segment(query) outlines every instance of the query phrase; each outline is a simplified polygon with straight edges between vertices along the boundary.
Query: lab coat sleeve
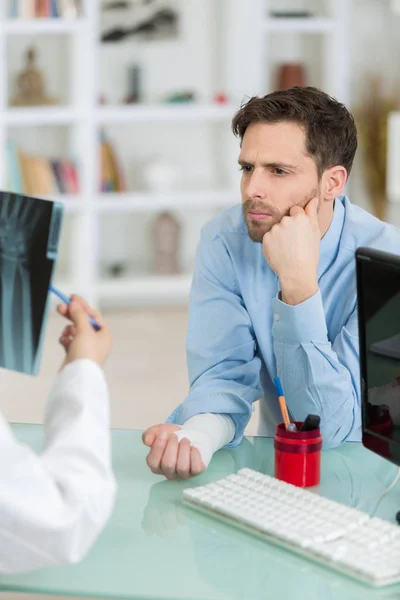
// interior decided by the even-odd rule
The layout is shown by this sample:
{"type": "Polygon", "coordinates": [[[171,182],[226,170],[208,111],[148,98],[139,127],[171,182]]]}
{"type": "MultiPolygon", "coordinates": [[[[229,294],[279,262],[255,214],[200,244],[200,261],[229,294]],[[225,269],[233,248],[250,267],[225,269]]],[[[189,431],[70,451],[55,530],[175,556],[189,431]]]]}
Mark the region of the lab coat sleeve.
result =
{"type": "Polygon", "coordinates": [[[15,439],[7,422],[0,416],[0,573],[15,573],[79,561],[84,557],[102,530],[112,511],[115,494],[115,482],[111,466],[108,393],[102,370],[93,362],[85,359],[75,361],[65,367],[58,375],[48,402],[44,423],[45,437],[44,450],[40,456],[15,439]]]}

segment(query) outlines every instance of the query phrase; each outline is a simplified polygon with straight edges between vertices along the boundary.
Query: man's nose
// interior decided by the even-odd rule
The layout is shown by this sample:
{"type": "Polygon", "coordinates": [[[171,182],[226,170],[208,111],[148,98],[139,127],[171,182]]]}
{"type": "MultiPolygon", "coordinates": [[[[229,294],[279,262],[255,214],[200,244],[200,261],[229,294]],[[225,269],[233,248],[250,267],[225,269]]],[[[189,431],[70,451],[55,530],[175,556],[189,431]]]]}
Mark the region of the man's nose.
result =
{"type": "Polygon", "coordinates": [[[266,183],[265,178],[262,173],[257,170],[254,170],[249,179],[246,191],[246,194],[249,199],[265,199],[266,195],[266,183]]]}

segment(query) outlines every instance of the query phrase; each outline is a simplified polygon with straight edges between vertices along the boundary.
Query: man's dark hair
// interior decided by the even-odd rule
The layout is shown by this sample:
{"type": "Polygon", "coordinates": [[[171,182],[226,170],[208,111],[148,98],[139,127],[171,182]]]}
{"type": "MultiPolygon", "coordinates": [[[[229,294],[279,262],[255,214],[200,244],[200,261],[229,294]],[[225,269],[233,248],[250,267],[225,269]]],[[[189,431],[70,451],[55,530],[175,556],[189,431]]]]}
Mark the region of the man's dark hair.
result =
{"type": "Polygon", "coordinates": [[[297,123],[305,132],[306,151],[315,160],[319,178],[326,169],[338,165],[343,166],[350,174],[357,146],[357,130],[353,117],[344,105],[324,92],[314,87],[293,87],[289,89],[273,92],[263,97],[253,97],[243,105],[235,115],[232,122],[232,131],[242,140],[248,126],[254,123],[271,123],[290,122],[297,123]]]}

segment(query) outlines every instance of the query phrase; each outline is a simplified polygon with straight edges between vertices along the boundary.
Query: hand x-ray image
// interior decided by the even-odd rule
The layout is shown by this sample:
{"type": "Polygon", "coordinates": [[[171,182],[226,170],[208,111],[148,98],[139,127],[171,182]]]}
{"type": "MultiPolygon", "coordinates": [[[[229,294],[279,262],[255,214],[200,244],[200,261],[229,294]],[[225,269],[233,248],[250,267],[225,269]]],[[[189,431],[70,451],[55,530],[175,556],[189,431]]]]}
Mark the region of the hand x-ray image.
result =
{"type": "Polygon", "coordinates": [[[42,340],[46,322],[49,286],[51,283],[57,255],[63,215],[63,204],[6,192],[0,192],[0,309],[1,313],[0,367],[18,371],[27,374],[36,375],[39,369],[42,340]]]}

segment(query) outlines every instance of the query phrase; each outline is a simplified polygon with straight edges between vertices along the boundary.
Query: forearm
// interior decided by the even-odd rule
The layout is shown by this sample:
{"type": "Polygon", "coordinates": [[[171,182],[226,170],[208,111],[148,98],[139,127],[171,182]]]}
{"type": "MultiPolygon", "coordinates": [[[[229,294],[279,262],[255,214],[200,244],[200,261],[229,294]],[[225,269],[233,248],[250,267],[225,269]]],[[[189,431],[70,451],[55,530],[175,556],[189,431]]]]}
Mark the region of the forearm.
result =
{"type": "Polygon", "coordinates": [[[202,461],[205,467],[207,467],[214,453],[231,442],[235,436],[235,424],[229,415],[223,414],[218,414],[206,413],[194,416],[189,419],[182,425],[182,429],[176,433],[179,441],[184,438],[188,439],[193,447],[195,447],[199,450],[202,461]]]}
{"type": "Polygon", "coordinates": [[[283,385],[289,410],[294,420],[302,420],[310,413],[318,414],[321,418],[321,428],[325,446],[335,446],[349,438],[355,439],[360,435],[361,419],[358,382],[359,378],[358,355],[350,349],[354,341],[344,327],[336,343],[341,349],[341,361],[328,337],[326,323],[320,294],[318,293],[301,305],[292,307],[275,300],[275,320],[273,329],[274,349],[277,365],[277,370],[283,385]]]}

